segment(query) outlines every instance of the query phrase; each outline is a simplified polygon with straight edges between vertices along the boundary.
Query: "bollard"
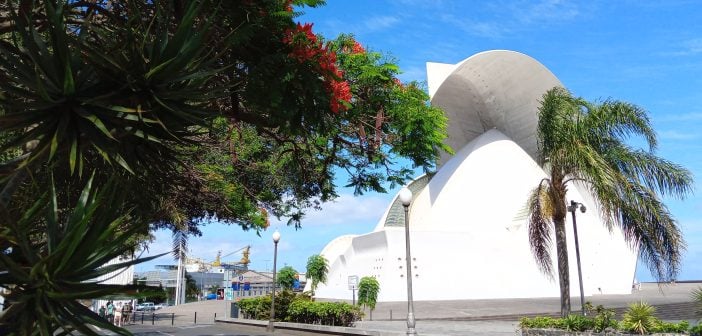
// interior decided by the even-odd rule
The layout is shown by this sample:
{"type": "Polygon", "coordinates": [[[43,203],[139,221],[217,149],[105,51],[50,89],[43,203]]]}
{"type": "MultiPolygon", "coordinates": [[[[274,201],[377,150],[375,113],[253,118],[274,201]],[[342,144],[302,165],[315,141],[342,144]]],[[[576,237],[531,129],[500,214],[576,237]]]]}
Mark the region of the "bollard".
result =
{"type": "Polygon", "coordinates": [[[155,313],[152,313],[152,325],[156,324],[155,323],[155,313]]]}
{"type": "Polygon", "coordinates": [[[141,324],[144,324],[144,312],[142,312],[141,317],[141,324]]]}
{"type": "Polygon", "coordinates": [[[217,314],[215,311],[214,316],[214,320],[216,323],[216,318],[217,314]]]}
{"type": "Polygon", "coordinates": [[[171,318],[172,322],[171,320],[173,326],[174,324],[174,313],[172,313],[172,320],[171,318]]]}
{"type": "Polygon", "coordinates": [[[197,312],[195,312],[194,315],[194,324],[197,324],[197,312]]]}
{"type": "Polygon", "coordinates": [[[390,319],[392,322],[392,310],[390,310],[390,319]]]}
{"type": "Polygon", "coordinates": [[[370,321],[374,320],[372,318],[372,314],[373,310],[371,310],[369,311],[370,321]]]}

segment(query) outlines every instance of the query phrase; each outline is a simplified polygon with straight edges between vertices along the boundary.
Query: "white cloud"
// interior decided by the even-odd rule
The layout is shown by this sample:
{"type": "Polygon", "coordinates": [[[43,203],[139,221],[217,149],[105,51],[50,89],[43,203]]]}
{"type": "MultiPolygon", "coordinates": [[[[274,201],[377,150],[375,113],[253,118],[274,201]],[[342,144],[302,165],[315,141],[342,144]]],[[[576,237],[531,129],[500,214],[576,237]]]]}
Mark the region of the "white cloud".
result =
{"type": "Polygon", "coordinates": [[[527,2],[525,7],[519,6],[513,9],[513,12],[516,18],[521,22],[527,24],[541,24],[555,22],[560,22],[572,20],[580,15],[580,12],[575,4],[571,2],[562,0],[544,0],[536,2],[527,2]]]}
{"type": "Polygon", "coordinates": [[[452,14],[444,14],[439,17],[440,20],[453,26],[458,29],[475,36],[489,38],[500,38],[511,30],[501,22],[495,21],[488,21],[476,22],[464,17],[457,17],[452,14]]]}
{"type": "Polygon", "coordinates": [[[356,197],[351,194],[342,194],[335,201],[322,204],[322,211],[309,210],[302,222],[303,227],[308,226],[335,225],[361,223],[359,222],[368,223],[369,222],[376,223],[380,218],[388,206],[391,195],[369,195],[356,197]]]}
{"type": "Polygon", "coordinates": [[[702,53],[702,38],[695,38],[687,40],[681,42],[675,47],[675,51],[669,52],[664,54],[668,55],[677,56],[688,56],[697,55],[702,53]]]}
{"type": "Polygon", "coordinates": [[[381,30],[388,28],[400,22],[400,18],[393,16],[374,16],[376,17],[371,17],[363,21],[362,24],[365,32],[369,32],[381,30]]]}
{"type": "Polygon", "coordinates": [[[700,135],[699,133],[681,132],[682,131],[671,130],[668,130],[664,131],[658,132],[658,134],[661,139],[670,140],[690,140],[699,139],[700,135]]]}

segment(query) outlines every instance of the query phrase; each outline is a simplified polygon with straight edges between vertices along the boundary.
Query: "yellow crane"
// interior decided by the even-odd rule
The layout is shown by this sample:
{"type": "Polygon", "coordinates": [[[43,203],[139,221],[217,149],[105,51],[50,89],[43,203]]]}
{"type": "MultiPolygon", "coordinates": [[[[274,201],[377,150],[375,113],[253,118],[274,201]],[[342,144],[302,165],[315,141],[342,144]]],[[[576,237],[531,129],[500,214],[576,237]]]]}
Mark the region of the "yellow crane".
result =
{"type": "Polygon", "coordinates": [[[224,265],[244,265],[246,268],[250,262],[249,258],[250,248],[250,244],[239,249],[229,253],[225,255],[221,255],[222,251],[218,251],[217,255],[215,259],[211,264],[212,266],[217,267],[224,265]],[[222,262],[221,259],[241,251],[243,250],[242,254],[242,258],[237,262],[222,262]]]}

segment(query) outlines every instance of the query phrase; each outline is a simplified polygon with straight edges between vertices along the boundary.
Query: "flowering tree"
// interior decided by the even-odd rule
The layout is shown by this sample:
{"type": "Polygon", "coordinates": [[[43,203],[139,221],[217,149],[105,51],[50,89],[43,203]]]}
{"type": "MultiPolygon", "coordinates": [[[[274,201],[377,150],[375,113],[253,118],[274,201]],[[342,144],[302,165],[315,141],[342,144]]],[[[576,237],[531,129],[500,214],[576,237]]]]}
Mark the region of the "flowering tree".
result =
{"type": "MultiPolygon", "coordinates": [[[[3,282],[30,286],[25,274],[41,275],[48,281],[31,282],[31,286],[51,286],[60,269],[83,269],[81,274],[63,274],[61,281],[75,283],[94,278],[106,270],[82,267],[70,248],[65,249],[67,263],[53,263],[52,251],[41,246],[73,246],[81,243],[80,229],[71,235],[58,235],[36,211],[51,211],[52,224],[78,220],[67,209],[82,209],[87,197],[112,184],[113,200],[95,207],[121,216],[117,225],[105,219],[113,231],[128,232],[118,244],[93,244],[101,257],[103,246],[111,246],[110,255],[129,252],[150,230],[164,227],[197,235],[200,220],[210,217],[248,229],[261,230],[267,226],[269,215],[289,218],[292,225],[301,226],[304,210],[336,197],[335,172],[344,171],[356,193],[385,190],[385,185],[402,183],[411,177],[412,168],[396,165],[399,158],[407,158],[412,165],[430,170],[444,145],[446,119],[440,111],[427,105],[428,95],[415,83],[401,84],[397,79],[400,70],[392,60],[376,52],[368,52],[348,34],[330,41],[314,34],[311,24],[295,23],[293,6],[321,6],[320,0],[211,0],[189,1],[178,0],[132,1],[13,0],[0,3],[0,220],[0,251],[13,251],[0,259],[3,282]],[[48,190],[54,190],[52,209],[37,208],[38,200],[48,190]],[[91,176],[90,188],[85,189],[86,176],[91,176]]],[[[64,309],[61,319],[51,314],[26,315],[20,327],[6,319],[0,322],[27,331],[41,330],[48,335],[77,321],[96,321],[96,315],[73,304],[69,308],[40,296],[55,289],[47,287],[28,292],[14,291],[9,305],[27,301],[23,295],[31,295],[36,302],[52,302],[45,310],[64,309]]],[[[64,287],[62,297],[89,298],[123,292],[121,288],[103,287],[89,292],[64,287]]]]}

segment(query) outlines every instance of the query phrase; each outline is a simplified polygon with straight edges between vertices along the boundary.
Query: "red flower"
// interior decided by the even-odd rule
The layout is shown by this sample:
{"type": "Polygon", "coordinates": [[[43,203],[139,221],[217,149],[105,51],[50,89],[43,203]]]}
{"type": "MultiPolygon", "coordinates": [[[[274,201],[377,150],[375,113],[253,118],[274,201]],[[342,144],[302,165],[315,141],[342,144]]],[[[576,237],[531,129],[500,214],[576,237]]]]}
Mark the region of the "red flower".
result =
{"type": "Polygon", "coordinates": [[[356,41],[354,41],[354,44],[352,48],[352,53],[356,54],[365,53],[365,50],[361,44],[356,41]]]}
{"type": "MultiPolygon", "coordinates": [[[[343,74],[338,68],[336,62],[336,53],[330,50],[328,45],[323,45],[312,31],[312,24],[308,23],[302,24],[298,23],[294,29],[290,29],[286,31],[283,38],[283,42],[290,45],[293,48],[289,55],[300,63],[313,62],[317,64],[321,76],[325,82],[325,89],[330,97],[330,109],[335,113],[346,109],[346,105],[341,102],[350,102],[351,98],[351,92],[348,83],[342,79],[343,74]]],[[[358,50],[364,51],[361,45],[356,43],[353,50],[358,50]]]]}

